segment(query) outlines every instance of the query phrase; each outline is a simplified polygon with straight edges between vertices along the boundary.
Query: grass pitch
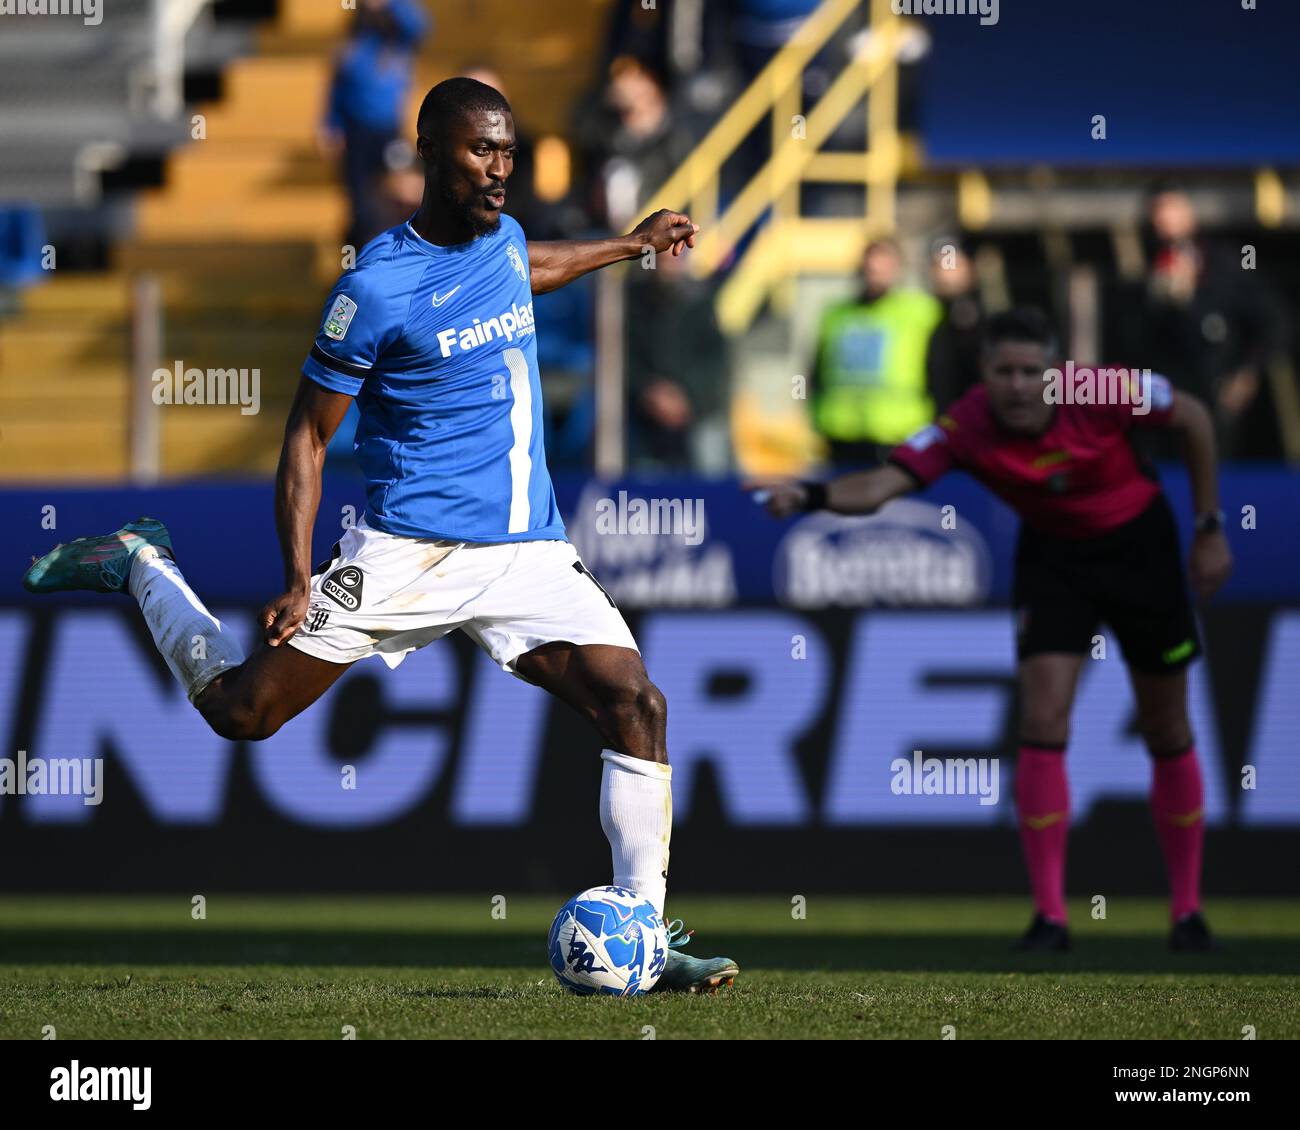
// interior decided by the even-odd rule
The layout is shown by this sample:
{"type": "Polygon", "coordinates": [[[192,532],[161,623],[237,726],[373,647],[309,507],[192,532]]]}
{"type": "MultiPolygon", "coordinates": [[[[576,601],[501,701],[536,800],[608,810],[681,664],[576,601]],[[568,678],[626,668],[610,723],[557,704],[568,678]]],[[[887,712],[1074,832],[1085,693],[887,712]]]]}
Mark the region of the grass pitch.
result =
{"type": "Polygon", "coordinates": [[[1165,908],[1156,901],[1112,900],[1105,921],[1094,921],[1082,903],[1072,908],[1075,949],[1067,955],[1019,955],[1009,948],[1030,917],[1025,901],[1004,899],[853,899],[809,896],[806,919],[792,918],[790,902],[777,898],[673,898],[669,909],[697,931],[692,951],[730,954],[743,966],[737,985],[713,997],[658,995],[628,1000],[576,998],[558,988],[545,961],[545,935],[562,898],[508,897],[505,918],[494,918],[491,898],[256,898],[213,895],[204,920],[192,919],[190,898],[0,898],[0,1038],[39,1039],[50,1024],[60,1038],[341,1038],[349,1025],[357,1038],[939,1038],[950,1024],[957,1038],[1239,1038],[1250,1024],[1260,1039],[1300,1038],[1300,903],[1292,901],[1217,901],[1206,908],[1223,948],[1209,955],[1170,954],[1165,947],[1165,908]]]}

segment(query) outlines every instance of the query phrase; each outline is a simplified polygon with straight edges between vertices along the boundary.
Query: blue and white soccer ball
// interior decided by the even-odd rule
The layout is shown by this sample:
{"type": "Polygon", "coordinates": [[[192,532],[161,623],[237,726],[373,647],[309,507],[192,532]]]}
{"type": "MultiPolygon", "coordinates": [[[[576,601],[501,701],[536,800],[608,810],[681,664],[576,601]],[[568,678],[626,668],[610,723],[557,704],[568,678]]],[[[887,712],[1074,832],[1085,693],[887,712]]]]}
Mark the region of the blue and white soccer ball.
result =
{"type": "Polygon", "coordinates": [[[664,971],[668,950],[667,928],[652,903],[630,889],[613,885],[588,889],[570,899],[559,911],[550,929],[548,947],[551,966],[562,987],[581,995],[601,994],[628,996],[648,992],[664,971]]]}

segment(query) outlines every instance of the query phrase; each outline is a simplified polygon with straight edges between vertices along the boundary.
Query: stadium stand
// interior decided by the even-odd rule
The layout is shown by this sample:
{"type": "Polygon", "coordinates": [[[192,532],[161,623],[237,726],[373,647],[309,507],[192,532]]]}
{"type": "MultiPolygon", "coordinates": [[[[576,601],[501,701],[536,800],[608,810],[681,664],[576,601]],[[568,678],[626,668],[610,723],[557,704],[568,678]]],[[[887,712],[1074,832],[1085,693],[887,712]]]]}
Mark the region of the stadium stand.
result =
{"type": "MultiPolygon", "coordinates": [[[[334,171],[313,147],[332,62],[350,13],[318,0],[282,0],[273,19],[256,28],[200,20],[185,41],[187,68],[207,70],[221,64],[219,99],[197,104],[175,120],[160,121],[148,111],[152,36],[146,0],[126,0],[104,24],[113,30],[108,39],[74,21],[46,21],[0,43],[2,94],[22,92],[21,103],[4,122],[4,196],[40,200],[67,235],[74,219],[113,234],[105,271],[55,273],[26,295],[0,340],[0,405],[6,422],[0,474],[12,479],[115,479],[130,474],[129,414],[132,278],[149,274],[160,282],[164,332],[161,365],[181,358],[186,368],[260,368],[263,407],[254,419],[207,406],[163,415],[160,463],[168,475],[268,471],[274,467],[283,415],[326,290],[340,269],[346,205],[334,171]],[[160,187],[101,198],[90,160],[117,161],[167,151],[160,187]],[[72,88],[42,61],[54,56],[88,76],[72,88]],[[60,419],[63,439],[52,446],[47,421],[60,419]],[[87,136],[99,138],[104,148],[87,153],[87,136]],[[43,375],[39,390],[28,379],[34,371],[43,375]]],[[[603,34],[603,5],[594,0],[574,6],[560,34],[544,7],[462,1],[436,5],[437,25],[416,69],[418,90],[485,58],[506,80],[522,122],[538,136],[554,133],[587,74],[582,62],[603,34]],[[485,52],[481,27],[498,29],[485,52]]]]}

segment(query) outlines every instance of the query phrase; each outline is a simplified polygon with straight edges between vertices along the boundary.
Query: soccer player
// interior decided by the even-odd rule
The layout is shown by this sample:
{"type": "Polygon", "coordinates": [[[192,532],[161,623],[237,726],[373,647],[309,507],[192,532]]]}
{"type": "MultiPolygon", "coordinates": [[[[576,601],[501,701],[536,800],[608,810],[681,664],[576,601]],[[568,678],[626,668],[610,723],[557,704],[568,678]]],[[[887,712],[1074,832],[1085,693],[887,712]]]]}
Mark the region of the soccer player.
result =
{"type": "MultiPolygon", "coordinates": [[[[356,661],[376,654],[393,668],[409,653],[459,628],[504,670],[559,697],[591,721],[604,739],[599,815],[612,849],[614,885],[635,889],[663,912],[671,830],[671,772],[665,748],[666,706],[615,603],[586,569],[565,534],[545,460],[532,295],[555,289],[594,269],[642,255],[645,247],[678,255],[693,245],[697,228],[686,215],[660,210],[626,236],[601,240],[529,244],[518,224],[503,211],[516,143],[510,107],[496,89],[469,78],[452,78],[431,89],[419,110],[417,150],[425,168],[425,195],[415,216],[371,241],[333,288],[289,413],[276,481],[276,520],[285,566],[285,590],[259,613],[265,642],[249,657],[185,582],[163,523],[141,518],[112,533],[63,544],[33,564],[23,581],[30,591],[126,591],[136,598],[164,660],[215,733],[232,740],[261,741],[312,704],[356,661]],[[355,397],[361,415],[354,444],[368,493],[364,518],[344,533],[327,561],[313,569],[310,549],[326,446],[355,397]]],[[[731,983],[739,969],[729,958],[698,959],[679,952],[689,936],[676,921],[658,988],[699,992],[731,983]]]]}
{"type": "Polygon", "coordinates": [[[1021,948],[1058,951],[1069,948],[1064,881],[1069,806],[1064,758],[1076,682],[1100,621],[1108,623],[1120,643],[1135,695],[1140,732],[1153,761],[1151,804],[1171,888],[1171,947],[1181,950],[1205,950],[1212,942],[1199,905],[1203,832],[1202,779],[1187,713],[1187,666],[1202,650],[1184,577],[1173,513],[1159,485],[1143,471],[1127,437],[1132,427],[1168,428],[1182,437],[1196,513],[1188,570],[1199,597],[1207,598],[1226,580],[1232,565],[1218,500],[1212,422],[1201,402],[1176,391],[1160,375],[1125,373],[1124,396],[1111,395],[1109,403],[1079,403],[1085,397],[1047,395],[1046,372],[1058,362],[1055,340],[1043,315],[1030,309],[995,316],[986,328],[982,380],[933,423],[893,450],[884,466],[818,483],[759,479],[746,484],[777,518],[821,508],[847,514],[871,514],[891,499],[931,484],[953,467],[965,469],[1014,507],[1022,518],[1014,581],[1021,718],[1015,792],[1022,840],[1036,911],[1021,948]]]}

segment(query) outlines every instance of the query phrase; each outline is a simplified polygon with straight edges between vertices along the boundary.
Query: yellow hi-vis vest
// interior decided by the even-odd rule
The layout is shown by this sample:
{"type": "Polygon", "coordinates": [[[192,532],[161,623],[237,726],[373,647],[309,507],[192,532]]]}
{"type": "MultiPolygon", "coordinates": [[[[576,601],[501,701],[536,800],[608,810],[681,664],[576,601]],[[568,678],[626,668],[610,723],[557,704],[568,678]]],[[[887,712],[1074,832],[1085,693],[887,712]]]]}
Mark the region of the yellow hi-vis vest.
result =
{"type": "Polygon", "coordinates": [[[891,445],[901,442],[933,420],[934,408],[927,391],[926,356],[929,339],[942,317],[942,305],[931,296],[918,290],[896,289],[869,303],[853,302],[831,308],[824,314],[819,330],[819,389],[814,406],[815,425],[829,439],[846,442],[868,442],[891,445]]]}

